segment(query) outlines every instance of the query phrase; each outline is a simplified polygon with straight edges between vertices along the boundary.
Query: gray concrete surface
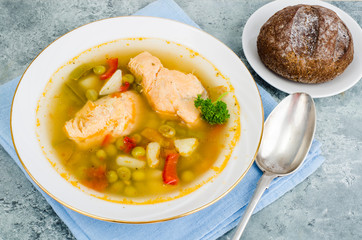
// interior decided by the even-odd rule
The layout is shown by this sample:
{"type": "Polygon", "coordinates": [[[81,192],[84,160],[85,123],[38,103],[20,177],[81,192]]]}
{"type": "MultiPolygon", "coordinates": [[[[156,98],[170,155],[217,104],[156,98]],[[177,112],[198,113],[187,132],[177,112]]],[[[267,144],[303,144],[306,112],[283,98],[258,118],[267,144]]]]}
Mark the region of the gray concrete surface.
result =
{"type": "MultiPolygon", "coordinates": [[[[318,119],[316,136],[321,142],[326,161],[313,175],[277,201],[253,216],[248,225],[243,239],[362,239],[362,107],[362,81],[353,88],[336,96],[316,100],[318,119]]],[[[147,5],[153,0],[83,1],[65,0],[37,1],[0,0],[0,83],[4,83],[22,74],[34,57],[51,42],[68,31],[86,23],[99,19],[130,14],[147,5]]],[[[18,167],[0,146],[0,239],[74,239],[71,233],[43,198],[28,181],[18,167]]],[[[211,0],[190,1],[186,0],[175,0],[204,30],[218,38],[229,46],[246,62],[240,40],[244,24],[252,13],[269,1],[265,0],[250,1],[244,0],[221,1],[211,0]]],[[[362,2],[340,2],[336,1],[332,3],[349,13],[361,26],[362,22],[362,2]]],[[[264,83],[251,68],[247,65],[258,83],[265,87],[278,101],[287,95],[264,83]]],[[[229,239],[232,232],[221,238],[229,239]]]]}

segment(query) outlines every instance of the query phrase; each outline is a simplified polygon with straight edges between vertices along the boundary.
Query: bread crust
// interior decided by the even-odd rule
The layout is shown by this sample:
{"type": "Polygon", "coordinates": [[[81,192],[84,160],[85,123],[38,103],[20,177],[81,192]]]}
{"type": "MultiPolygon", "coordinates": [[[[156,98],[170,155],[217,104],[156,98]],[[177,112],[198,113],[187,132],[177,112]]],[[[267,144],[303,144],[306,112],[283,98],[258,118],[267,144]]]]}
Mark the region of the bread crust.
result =
{"type": "Polygon", "coordinates": [[[284,8],[273,15],[261,28],[257,41],[257,49],[262,62],[271,70],[281,76],[294,81],[304,83],[322,83],[331,80],[343,72],[353,60],[353,42],[351,34],[346,26],[336,13],[329,9],[320,6],[312,5],[305,5],[301,4],[284,8]]]}

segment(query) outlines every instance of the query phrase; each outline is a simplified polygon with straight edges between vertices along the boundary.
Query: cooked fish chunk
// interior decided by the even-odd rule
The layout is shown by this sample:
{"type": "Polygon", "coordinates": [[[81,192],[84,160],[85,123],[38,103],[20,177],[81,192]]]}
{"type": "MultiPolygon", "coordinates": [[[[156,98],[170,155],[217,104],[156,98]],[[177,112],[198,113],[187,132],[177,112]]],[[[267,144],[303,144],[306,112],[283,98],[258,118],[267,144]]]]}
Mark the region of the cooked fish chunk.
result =
{"type": "Polygon", "coordinates": [[[132,72],[136,77],[137,78],[142,80],[142,85],[144,89],[148,89],[153,82],[155,81],[156,77],[156,76],[159,71],[163,66],[159,59],[156,57],[147,52],[142,52],[142,53],[131,59],[128,65],[132,72]]]}
{"type": "Polygon", "coordinates": [[[138,77],[142,78],[142,85],[146,96],[151,106],[158,112],[177,115],[187,123],[192,124],[196,122],[200,117],[200,113],[194,105],[194,101],[198,94],[200,94],[204,97],[207,97],[207,93],[205,89],[197,78],[197,77],[192,74],[186,74],[176,70],[170,70],[163,67],[159,59],[147,52],[143,52],[131,60],[128,65],[131,72],[138,77]]]}
{"type": "Polygon", "coordinates": [[[73,140],[81,147],[90,147],[101,143],[108,134],[113,139],[129,134],[134,130],[138,123],[139,119],[138,114],[141,104],[140,96],[136,93],[131,91],[127,91],[116,96],[111,96],[111,95],[101,98],[94,102],[88,101],[79,112],[77,112],[74,118],[66,122],[64,129],[69,138],[73,140]]]}

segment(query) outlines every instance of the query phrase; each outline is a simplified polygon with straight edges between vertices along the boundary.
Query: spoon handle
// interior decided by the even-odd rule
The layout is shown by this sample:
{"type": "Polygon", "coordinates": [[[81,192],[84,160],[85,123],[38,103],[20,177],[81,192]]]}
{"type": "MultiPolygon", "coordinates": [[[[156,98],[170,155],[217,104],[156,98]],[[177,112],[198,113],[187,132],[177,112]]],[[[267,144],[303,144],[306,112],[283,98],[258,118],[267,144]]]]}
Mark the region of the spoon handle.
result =
{"type": "Polygon", "coordinates": [[[239,223],[237,227],[237,229],[232,239],[233,240],[239,240],[251,216],[256,206],[264,192],[269,186],[271,182],[276,176],[274,175],[269,175],[264,173],[260,179],[257,184],[257,187],[250,202],[249,203],[245,211],[242,219],[239,223]]]}

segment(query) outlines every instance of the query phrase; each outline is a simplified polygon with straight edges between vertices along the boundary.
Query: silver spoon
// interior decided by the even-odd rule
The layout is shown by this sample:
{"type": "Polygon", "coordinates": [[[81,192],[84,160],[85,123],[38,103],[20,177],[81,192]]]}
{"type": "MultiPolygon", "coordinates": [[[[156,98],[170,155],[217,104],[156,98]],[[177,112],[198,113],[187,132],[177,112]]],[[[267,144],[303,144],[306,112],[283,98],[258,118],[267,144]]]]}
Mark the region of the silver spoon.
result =
{"type": "Polygon", "coordinates": [[[302,164],[310,148],[315,131],[316,119],[315,105],[313,100],[307,93],[295,93],[282,100],[269,116],[265,122],[262,142],[258,153],[256,157],[256,163],[263,172],[262,176],[258,182],[257,187],[240,223],[239,224],[233,238],[235,240],[240,238],[259,200],[274,178],[288,175],[296,171],[302,164]]]}

